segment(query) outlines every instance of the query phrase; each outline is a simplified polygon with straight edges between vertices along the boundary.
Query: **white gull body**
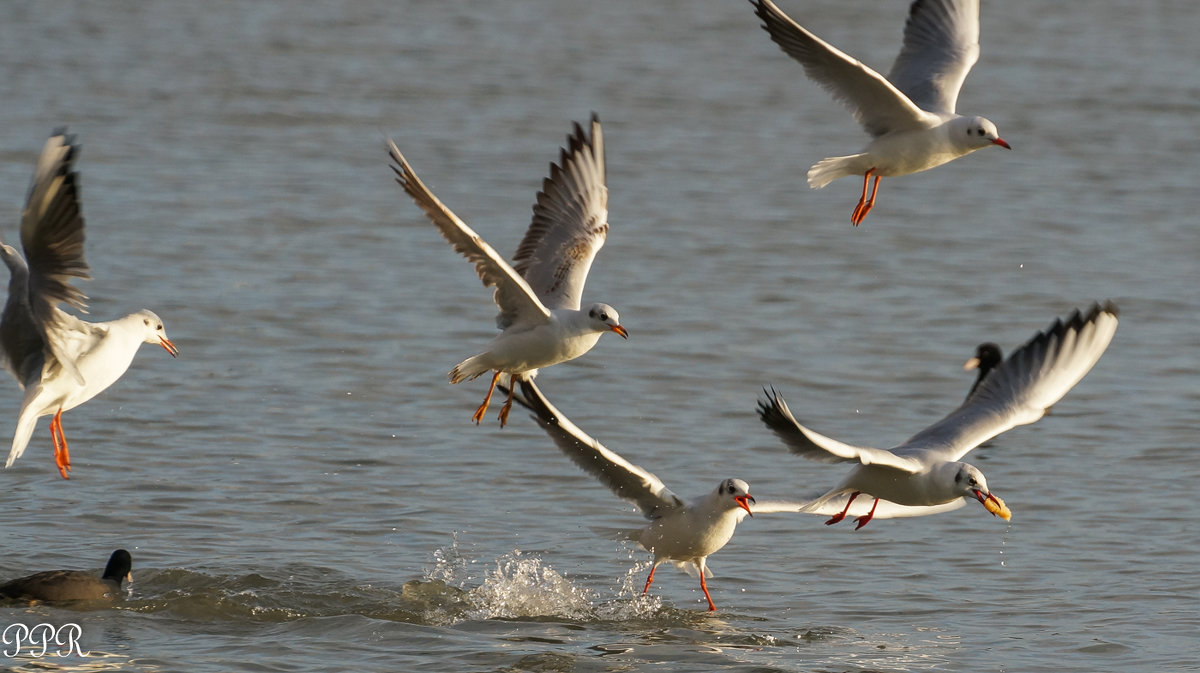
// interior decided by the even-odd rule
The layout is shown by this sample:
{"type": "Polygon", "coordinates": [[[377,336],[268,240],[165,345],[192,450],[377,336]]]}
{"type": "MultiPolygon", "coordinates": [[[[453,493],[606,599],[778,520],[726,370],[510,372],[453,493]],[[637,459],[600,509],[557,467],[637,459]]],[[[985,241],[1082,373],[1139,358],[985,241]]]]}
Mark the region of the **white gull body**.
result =
{"type": "Polygon", "coordinates": [[[901,51],[886,78],[813,34],[783,13],[771,0],[750,0],[772,40],[804,67],[806,74],[844,104],[873,139],[860,154],[825,158],[810,169],[807,176],[810,187],[818,189],[841,177],[863,176],[863,192],[850,220],[856,227],[873,207],[880,178],[904,175],[927,170],[991,145],[1012,149],[998,134],[995,124],[983,117],[956,114],[957,100],[961,86],[979,55],[979,0],[915,0],[910,7],[901,51]],[[867,186],[872,176],[875,181],[868,199],[867,186]]]}
{"type": "MultiPolygon", "coordinates": [[[[598,302],[581,311],[582,292],[591,263],[607,237],[608,229],[603,137],[599,120],[593,115],[589,134],[577,123],[557,164],[552,164],[535,203],[532,222],[518,248],[512,266],[432,194],[389,138],[389,147],[397,182],[404,188],[452,246],[471,261],[485,286],[495,287],[493,298],[500,309],[496,325],[503,331],[491,341],[486,350],[457,364],[449,374],[451,384],[473,379],[486,372],[494,372],[487,395],[472,419],[478,424],[486,412],[493,390],[503,374],[518,378],[532,378],[540,368],[571,360],[588,352],[606,331],[628,337],[615,308],[598,302]]],[[[503,428],[513,400],[510,394],[499,416],[503,428]]]]}
{"type": "Polygon", "coordinates": [[[0,243],[0,256],[11,271],[8,296],[0,321],[0,352],[6,367],[25,391],[6,467],[22,455],[41,416],[53,414],[51,429],[57,467],[65,479],[70,468],[68,448],[62,428],[61,414],[95,397],[119,379],[128,368],[142,343],[159,344],[173,356],[179,351],[166,336],[162,321],[151,311],[143,310],[113,321],[94,323],[80,320],[57,307],[62,302],[86,311],[86,296],[70,284],[72,278],[90,279],[88,266],[83,254],[84,224],[78,201],[78,176],[72,166],[80,148],[62,128],[50,136],[39,158],[19,229],[24,257],[12,246],[0,243]]]}
{"type": "Polygon", "coordinates": [[[990,492],[986,479],[978,468],[960,461],[973,448],[1007,430],[1037,421],[1090,371],[1111,342],[1118,323],[1116,307],[1109,302],[1093,306],[1086,315],[1076,311],[1064,322],[1059,320],[1009,355],[1001,364],[993,368],[962,405],[941,420],[891,450],[854,446],[823,436],[798,423],[780,394],[772,390],[758,408],[761,419],[797,455],[823,462],[843,462],[857,464],[840,484],[798,511],[834,515],[827,523],[838,523],[848,514],[858,515],[858,529],[874,518],[926,515],[960,508],[968,498],[978,500],[991,512],[1008,520],[1010,514],[1006,506],[990,492]],[[869,510],[851,508],[860,493],[876,499],[869,510]]]}
{"type": "MultiPolygon", "coordinates": [[[[713,576],[706,563],[707,557],[724,547],[732,537],[738,523],[751,513],[750,504],[755,502],[745,481],[733,478],[722,480],[712,492],[687,502],[675,494],[654,474],[628,461],[582,431],[551,404],[532,381],[521,381],[522,396],[516,399],[533,411],[534,417],[562,452],[578,466],[594,476],[619,497],[635,505],[652,523],[631,533],[629,537],[654,555],[654,563],[642,593],[647,592],[653,580],[654,572],[661,563],[668,562],[700,578],[700,584],[711,612],[716,609],[706,585],[706,578],[713,576]]],[[[796,504],[765,503],[763,507],[755,504],[754,511],[796,511],[796,504]]]]}

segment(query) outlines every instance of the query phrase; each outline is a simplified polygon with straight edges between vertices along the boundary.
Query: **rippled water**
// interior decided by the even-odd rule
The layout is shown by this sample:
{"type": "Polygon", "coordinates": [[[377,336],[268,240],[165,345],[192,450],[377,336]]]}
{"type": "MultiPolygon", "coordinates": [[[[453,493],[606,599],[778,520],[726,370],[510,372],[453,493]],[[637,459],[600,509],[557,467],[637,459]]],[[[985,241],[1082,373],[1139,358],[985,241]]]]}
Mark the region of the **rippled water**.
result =
{"type": "MultiPolygon", "coordinates": [[[[960,108],[990,116],[1015,150],[981,152],[940,170],[883,182],[877,208],[858,230],[847,221],[859,187],[848,179],[814,193],[803,184],[803,171],[820,157],[856,151],[864,140],[853,121],[768,40],[745,1],[559,3],[257,2],[12,3],[0,25],[0,196],[10,207],[0,233],[12,239],[34,158],[49,130],[64,123],[80,134],[92,318],[107,319],[146,306],[162,315],[182,357],[146,348],[118,385],[63,418],[75,460],[69,483],[56,477],[44,422],[24,458],[5,472],[2,578],[56,567],[97,568],[118,545],[133,551],[135,583],[116,607],[4,606],[0,623],[80,623],[87,657],[8,660],[13,670],[264,671],[619,671],[1195,670],[1199,591],[1192,489],[1200,477],[1193,437],[1200,422],[1197,197],[1195,6],[1189,2],[985,3],[982,59],[967,82],[960,108]],[[543,174],[571,125],[596,110],[606,126],[612,234],[592,270],[587,296],[617,305],[632,339],[605,338],[587,358],[543,372],[539,385],[578,425],[689,496],[739,475],[759,498],[818,494],[843,472],[791,458],[752,413],[762,385],[776,385],[812,427],[850,442],[888,445],[910,435],[958,404],[971,381],[958,367],[984,339],[1011,348],[1077,306],[1110,297],[1123,309],[1116,340],[1094,371],[1040,423],[1005,434],[971,457],[1015,513],[1010,526],[973,506],[929,519],[882,521],[856,532],[809,517],[755,516],[711,562],[717,614],[709,615],[694,579],[664,567],[649,597],[639,595],[649,560],[607,531],[638,524],[637,514],[571,465],[521,413],[504,429],[469,424],[483,384],[446,385],[444,372],[489,338],[494,310],[479,282],[390,179],[382,138],[392,134],[432,189],[502,251],[515,249],[543,174]]],[[[831,41],[880,69],[896,54],[907,2],[787,1],[782,6],[831,41]]],[[[20,396],[13,384],[0,387],[0,436],[10,434],[20,396]]]]}

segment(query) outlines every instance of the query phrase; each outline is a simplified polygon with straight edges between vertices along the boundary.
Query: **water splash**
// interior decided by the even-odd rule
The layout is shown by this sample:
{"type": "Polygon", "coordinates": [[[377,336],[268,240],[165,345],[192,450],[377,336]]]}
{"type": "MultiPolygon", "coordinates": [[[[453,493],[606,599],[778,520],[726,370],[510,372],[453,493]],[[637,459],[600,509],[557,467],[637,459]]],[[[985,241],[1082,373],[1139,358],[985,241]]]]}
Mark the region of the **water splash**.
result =
{"type": "Polygon", "coordinates": [[[561,617],[581,621],[593,619],[595,615],[595,596],[591,591],[573,583],[535,556],[523,557],[521,550],[515,550],[496,561],[495,567],[480,586],[469,592],[469,599],[477,608],[469,613],[472,619],[547,617],[561,617]]]}

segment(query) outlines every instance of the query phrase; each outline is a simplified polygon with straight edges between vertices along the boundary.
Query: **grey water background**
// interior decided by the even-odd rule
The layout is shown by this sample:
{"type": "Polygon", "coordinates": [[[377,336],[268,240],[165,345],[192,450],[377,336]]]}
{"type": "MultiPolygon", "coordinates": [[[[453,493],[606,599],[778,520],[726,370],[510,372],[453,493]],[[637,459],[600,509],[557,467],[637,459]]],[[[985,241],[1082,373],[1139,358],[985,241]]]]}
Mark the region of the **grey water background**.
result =
{"type": "MultiPolygon", "coordinates": [[[[9,670],[250,671],[911,671],[1176,671],[1200,669],[1196,427],[1200,428],[1196,120],[1200,112],[1194,2],[984,3],[981,60],[966,83],[959,109],[990,116],[1014,151],[985,150],[939,170],[882,182],[877,208],[857,230],[848,221],[860,185],[849,179],[812,192],[803,172],[820,157],[857,151],[865,138],[847,114],[768,39],[746,1],[255,2],[5,3],[0,40],[0,235],[12,241],[35,157],[50,130],[63,123],[79,134],[92,320],[152,307],[182,351],[177,361],[147,346],[118,385],[63,418],[75,466],[69,483],[56,476],[44,418],[25,456],[4,472],[2,578],[50,568],[99,568],[114,547],[133,551],[135,583],[116,607],[3,606],[0,623],[80,623],[87,657],[3,659],[9,670]],[[587,357],[542,372],[540,386],[579,426],[689,497],[739,475],[759,498],[816,495],[845,470],[791,457],[753,413],[762,385],[776,385],[802,420],[843,441],[890,446],[956,407],[972,379],[958,367],[984,339],[1011,349],[1073,308],[1111,297],[1123,311],[1115,341],[1093,372],[1039,423],[1009,432],[971,455],[1015,513],[1009,525],[975,505],[934,517],[825,528],[817,517],[765,515],[744,521],[731,543],[710,559],[717,613],[708,615],[695,580],[667,567],[641,598],[648,557],[605,531],[641,524],[637,513],[563,458],[523,412],[505,428],[468,421],[486,384],[447,385],[444,372],[491,338],[494,309],[475,276],[391,180],[382,139],[391,134],[433,191],[505,254],[516,248],[542,177],[571,125],[597,111],[607,138],[611,236],[592,269],[585,298],[617,305],[632,339],[604,338],[587,357]]],[[[907,1],[784,0],[783,9],[864,62],[885,70],[898,50],[907,1]]],[[[0,435],[10,437],[21,395],[14,384],[0,385],[0,435]]]]}

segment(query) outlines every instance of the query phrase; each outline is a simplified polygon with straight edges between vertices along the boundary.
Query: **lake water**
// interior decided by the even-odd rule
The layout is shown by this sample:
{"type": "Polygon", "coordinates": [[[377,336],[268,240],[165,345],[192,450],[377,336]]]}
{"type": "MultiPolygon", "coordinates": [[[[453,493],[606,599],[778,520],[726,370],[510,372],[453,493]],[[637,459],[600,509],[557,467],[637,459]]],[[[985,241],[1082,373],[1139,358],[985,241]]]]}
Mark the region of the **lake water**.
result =
{"type": "MultiPolygon", "coordinates": [[[[852,178],[812,192],[803,174],[818,158],[857,151],[866,138],[846,113],[769,40],[743,0],[456,3],[398,1],[42,3],[17,0],[0,23],[0,234],[12,241],[36,154],[54,126],[79,133],[92,319],[106,320],[146,306],[162,315],[180,359],[147,346],[118,385],[63,418],[74,458],[70,482],[55,472],[44,418],[26,455],[4,472],[2,578],[50,568],[98,568],[117,546],[133,552],[135,583],[115,608],[2,607],[0,624],[78,623],[87,657],[7,658],[9,670],[246,671],[1179,671],[1200,669],[1196,427],[1200,427],[1200,280],[1197,4],[1180,0],[984,3],[982,59],[968,79],[959,108],[990,116],[1014,151],[985,150],[938,170],[882,182],[877,208],[857,230],[848,223],[859,186],[852,178]],[[1123,311],[1115,341],[1093,372],[1039,423],[1009,432],[970,456],[1015,513],[1009,525],[974,505],[940,516],[826,528],[817,517],[766,515],[744,521],[731,543],[710,559],[716,614],[706,614],[697,582],[667,566],[642,598],[648,555],[603,533],[641,523],[638,514],[565,459],[522,412],[505,428],[468,421],[487,384],[447,385],[444,373],[493,335],[490,295],[391,179],[382,138],[390,134],[438,196],[503,252],[515,250],[543,175],[574,122],[595,111],[605,125],[612,235],[593,266],[585,298],[615,304],[632,338],[605,337],[587,357],[543,371],[540,387],[579,426],[690,497],[738,475],[758,498],[814,496],[846,470],[793,458],[753,413],[762,385],[775,385],[813,428],[849,442],[891,446],[959,404],[973,377],[959,368],[981,340],[1012,348],[1072,309],[1111,297],[1123,311]]],[[[898,50],[906,1],[784,0],[783,9],[869,64],[885,70],[898,50]]],[[[0,386],[0,436],[10,436],[21,396],[13,383],[0,386]]]]}

